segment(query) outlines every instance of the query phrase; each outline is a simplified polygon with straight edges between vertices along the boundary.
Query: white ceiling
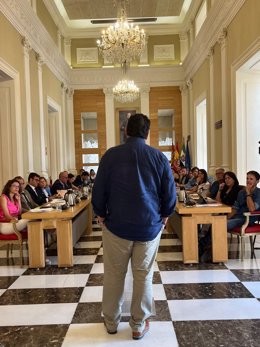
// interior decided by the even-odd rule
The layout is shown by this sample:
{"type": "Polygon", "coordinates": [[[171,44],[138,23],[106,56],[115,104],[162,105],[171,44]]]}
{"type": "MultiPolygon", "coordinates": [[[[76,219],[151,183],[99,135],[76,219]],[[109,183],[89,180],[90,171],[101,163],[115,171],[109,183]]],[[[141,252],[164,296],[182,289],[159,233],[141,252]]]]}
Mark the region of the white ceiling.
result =
{"type": "MultiPolygon", "coordinates": [[[[100,35],[101,28],[105,28],[109,25],[108,23],[94,24],[91,23],[92,20],[97,20],[116,19],[118,16],[118,5],[114,6],[115,0],[43,0],[49,12],[63,35],[70,38],[83,37],[96,37],[100,35]]],[[[126,0],[126,11],[129,19],[138,19],[139,25],[146,30],[147,34],[173,34],[180,33],[187,30],[199,9],[202,0],[126,0]],[[156,18],[156,22],[142,22],[142,18],[148,19],[152,17],[156,18]]]]}

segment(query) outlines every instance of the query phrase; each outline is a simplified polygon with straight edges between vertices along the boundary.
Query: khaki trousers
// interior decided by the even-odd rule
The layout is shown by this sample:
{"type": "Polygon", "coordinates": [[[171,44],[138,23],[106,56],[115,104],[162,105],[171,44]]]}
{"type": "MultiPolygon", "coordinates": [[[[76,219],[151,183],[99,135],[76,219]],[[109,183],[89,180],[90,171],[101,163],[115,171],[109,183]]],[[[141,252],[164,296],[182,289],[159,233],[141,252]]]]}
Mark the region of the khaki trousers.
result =
{"type": "Polygon", "coordinates": [[[129,324],[134,331],[142,331],[144,326],[145,319],[150,318],[152,311],[152,306],[153,294],[152,290],[153,266],[156,256],[160,240],[161,230],[154,240],[146,242],[135,241],[131,241],[117,237],[103,225],[103,243],[104,265],[104,277],[103,296],[102,309],[107,328],[110,330],[116,330],[121,318],[121,309],[123,302],[123,298],[125,278],[127,271],[130,258],[133,276],[133,292],[131,306],[131,316],[129,324]]]}

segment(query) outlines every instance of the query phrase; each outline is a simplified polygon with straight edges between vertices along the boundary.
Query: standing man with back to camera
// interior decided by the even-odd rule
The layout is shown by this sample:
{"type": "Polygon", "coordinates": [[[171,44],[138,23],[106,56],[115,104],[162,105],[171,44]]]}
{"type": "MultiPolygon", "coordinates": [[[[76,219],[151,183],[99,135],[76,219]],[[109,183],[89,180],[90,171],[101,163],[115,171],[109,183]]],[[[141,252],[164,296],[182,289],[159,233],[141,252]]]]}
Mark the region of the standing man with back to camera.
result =
{"type": "Polygon", "coordinates": [[[98,218],[99,223],[103,225],[104,276],[103,299],[102,306],[105,327],[109,334],[115,334],[121,318],[121,307],[123,303],[124,282],[130,259],[133,276],[133,293],[131,307],[130,325],[132,329],[132,337],[137,340],[142,338],[149,329],[149,323],[148,319],[151,315],[153,294],[152,290],[153,264],[156,257],[162,231],[169,215],[173,213],[176,202],[176,191],[173,177],[168,160],[160,151],[145,144],[149,132],[150,124],[148,117],[142,114],[135,114],[129,118],[127,126],[127,139],[125,144],[114,147],[108,150],[101,159],[93,190],[92,201],[94,211],[98,218]]]}

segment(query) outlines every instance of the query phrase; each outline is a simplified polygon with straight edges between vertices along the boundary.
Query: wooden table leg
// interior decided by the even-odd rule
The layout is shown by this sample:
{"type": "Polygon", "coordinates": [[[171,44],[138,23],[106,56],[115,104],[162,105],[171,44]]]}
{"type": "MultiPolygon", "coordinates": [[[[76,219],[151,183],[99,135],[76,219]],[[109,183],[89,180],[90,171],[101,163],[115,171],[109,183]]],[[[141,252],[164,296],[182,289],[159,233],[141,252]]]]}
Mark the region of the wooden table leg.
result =
{"type": "Polygon", "coordinates": [[[93,234],[92,233],[92,224],[93,210],[91,202],[89,205],[88,203],[87,210],[87,235],[93,234]]]}
{"type": "Polygon", "coordinates": [[[41,268],[45,267],[45,258],[44,237],[44,233],[41,221],[30,221],[28,224],[28,241],[29,263],[29,267],[32,268],[41,268]]]}
{"type": "Polygon", "coordinates": [[[58,263],[58,267],[72,267],[73,265],[73,251],[72,230],[72,220],[57,220],[56,226],[57,234],[57,245],[58,263]]]}
{"type": "Polygon", "coordinates": [[[227,223],[226,216],[213,216],[212,219],[213,219],[212,226],[212,258],[213,262],[226,262],[228,258],[228,254],[227,229],[227,223]]]}
{"type": "Polygon", "coordinates": [[[188,217],[184,216],[186,217],[182,217],[182,232],[183,254],[183,262],[186,263],[197,263],[199,262],[198,249],[198,235],[196,218],[194,217],[188,217]]]}

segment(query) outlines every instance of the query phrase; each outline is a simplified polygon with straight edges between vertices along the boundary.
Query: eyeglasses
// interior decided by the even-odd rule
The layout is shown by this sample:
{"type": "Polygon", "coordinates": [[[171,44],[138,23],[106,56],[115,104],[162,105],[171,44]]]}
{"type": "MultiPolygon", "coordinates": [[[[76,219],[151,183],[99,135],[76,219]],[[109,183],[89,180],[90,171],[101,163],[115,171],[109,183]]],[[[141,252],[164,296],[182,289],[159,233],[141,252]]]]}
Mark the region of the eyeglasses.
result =
{"type": "Polygon", "coordinates": [[[20,185],[14,184],[12,184],[11,187],[18,188],[20,188],[20,185]]]}
{"type": "Polygon", "coordinates": [[[38,181],[39,181],[39,178],[33,178],[33,180],[38,181]]]}

